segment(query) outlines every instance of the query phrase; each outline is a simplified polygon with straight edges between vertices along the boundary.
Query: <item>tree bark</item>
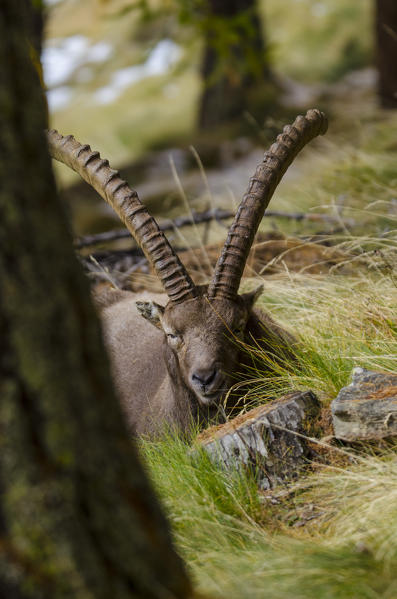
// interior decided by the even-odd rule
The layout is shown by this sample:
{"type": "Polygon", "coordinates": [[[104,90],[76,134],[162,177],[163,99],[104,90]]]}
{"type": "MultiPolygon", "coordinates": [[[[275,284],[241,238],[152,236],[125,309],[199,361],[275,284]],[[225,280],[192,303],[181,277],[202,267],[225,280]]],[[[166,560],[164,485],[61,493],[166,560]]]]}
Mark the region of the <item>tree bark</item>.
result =
{"type": "MultiPolygon", "coordinates": [[[[205,44],[201,70],[204,86],[199,108],[198,124],[201,129],[209,129],[222,123],[241,118],[246,110],[257,117],[258,106],[263,105],[263,92],[270,81],[270,70],[266,60],[265,44],[255,0],[208,0],[205,4],[206,18],[204,30],[205,44]]],[[[263,119],[263,112],[259,116],[263,119]]]]}
{"type": "Polygon", "coordinates": [[[42,50],[42,42],[44,26],[44,13],[43,15],[42,5],[44,5],[44,0],[24,0],[31,5],[31,33],[30,35],[31,43],[38,57],[40,57],[42,50]]]}
{"type": "Polygon", "coordinates": [[[191,596],[191,586],[181,561],[173,548],[168,525],[138,459],[136,448],[128,437],[112,387],[98,322],[90,301],[88,286],[73,253],[71,239],[57,194],[43,130],[46,125],[46,111],[37,73],[29,58],[29,43],[33,18],[31,4],[22,0],[3,0],[0,15],[0,457],[0,596],[8,599],[65,598],[82,599],[103,598],[179,598],[191,596]]]}
{"type": "Polygon", "coordinates": [[[376,34],[377,56],[378,78],[378,90],[381,106],[385,108],[397,108],[397,4],[396,0],[376,0],[376,34]]]}

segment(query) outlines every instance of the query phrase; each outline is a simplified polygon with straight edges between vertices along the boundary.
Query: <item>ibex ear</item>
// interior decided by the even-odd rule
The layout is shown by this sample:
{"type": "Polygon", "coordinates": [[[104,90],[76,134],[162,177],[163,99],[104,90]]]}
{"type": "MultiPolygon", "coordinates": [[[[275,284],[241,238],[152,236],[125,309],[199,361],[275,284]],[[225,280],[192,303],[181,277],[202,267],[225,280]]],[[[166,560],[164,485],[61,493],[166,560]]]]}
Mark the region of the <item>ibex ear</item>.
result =
{"type": "Polygon", "coordinates": [[[161,318],[164,313],[164,307],[163,307],[156,303],[151,301],[137,301],[136,306],[139,313],[146,319],[158,328],[162,329],[161,318]]]}
{"type": "Polygon", "coordinates": [[[241,295],[245,304],[247,308],[247,309],[251,309],[252,307],[263,292],[264,286],[262,283],[257,289],[250,292],[245,293],[241,295]]]}

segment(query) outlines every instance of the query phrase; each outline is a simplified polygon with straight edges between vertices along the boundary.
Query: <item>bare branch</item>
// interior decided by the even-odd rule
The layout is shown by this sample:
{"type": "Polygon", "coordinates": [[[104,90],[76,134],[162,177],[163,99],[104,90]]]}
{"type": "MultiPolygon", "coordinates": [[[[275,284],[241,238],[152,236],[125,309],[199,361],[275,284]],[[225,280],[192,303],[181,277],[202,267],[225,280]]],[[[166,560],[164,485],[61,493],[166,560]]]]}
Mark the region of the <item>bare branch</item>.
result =
{"type": "MultiPolygon", "coordinates": [[[[131,237],[129,231],[125,229],[120,229],[105,232],[93,235],[89,235],[76,238],[74,245],[76,249],[97,245],[103,243],[131,237]]],[[[275,211],[269,211],[264,214],[264,218],[281,218],[299,221],[305,220],[311,222],[323,222],[333,224],[340,224],[340,218],[331,215],[319,213],[290,213],[275,211]]],[[[230,219],[234,217],[234,212],[227,210],[218,209],[214,210],[211,209],[200,213],[193,212],[194,223],[199,224],[209,222],[213,220],[220,221],[230,219]]],[[[178,217],[172,220],[168,219],[159,223],[160,230],[164,232],[187,226],[193,225],[191,215],[178,217]]],[[[350,226],[355,224],[349,220],[346,224],[350,226]]]]}

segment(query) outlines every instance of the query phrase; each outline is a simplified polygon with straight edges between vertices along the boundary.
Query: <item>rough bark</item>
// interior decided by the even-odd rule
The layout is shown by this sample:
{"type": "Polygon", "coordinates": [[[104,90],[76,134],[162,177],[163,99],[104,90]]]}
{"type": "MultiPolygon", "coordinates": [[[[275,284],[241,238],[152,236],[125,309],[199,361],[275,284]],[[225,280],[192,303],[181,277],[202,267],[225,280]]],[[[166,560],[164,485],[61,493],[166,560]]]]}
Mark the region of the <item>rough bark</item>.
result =
{"type": "Polygon", "coordinates": [[[377,58],[378,76],[378,92],[381,105],[385,108],[397,108],[397,4],[396,0],[376,0],[376,17],[375,21],[376,31],[377,58]]]}
{"type": "Polygon", "coordinates": [[[31,13],[31,42],[33,46],[38,57],[40,57],[42,49],[42,41],[44,26],[44,17],[42,7],[44,4],[44,0],[24,0],[29,3],[30,3],[32,12],[31,13]]]}
{"type": "Polygon", "coordinates": [[[190,595],[190,585],[181,561],[173,548],[168,526],[138,458],[136,448],[128,437],[111,384],[99,326],[89,299],[87,284],[72,251],[72,243],[56,190],[44,134],[46,112],[37,74],[29,59],[29,34],[32,21],[31,5],[23,0],[3,0],[0,15],[0,436],[0,597],[15,598],[157,598],[186,597],[190,595]]]}
{"type": "MultiPolygon", "coordinates": [[[[266,59],[265,44],[255,0],[209,0],[204,4],[206,14],[205,45],[201,68],[204,87],[199,108],[198,124],[200,129],[209,129],[225,122],[243,118],[244,112],[248,111],[255,117],[266,84],[270,82],[270,71],[266,59]],[[226,36],[221,32],[227,32],[226,36]]],[[[264,117],[263,108],[259,118],[264,117]]]]}

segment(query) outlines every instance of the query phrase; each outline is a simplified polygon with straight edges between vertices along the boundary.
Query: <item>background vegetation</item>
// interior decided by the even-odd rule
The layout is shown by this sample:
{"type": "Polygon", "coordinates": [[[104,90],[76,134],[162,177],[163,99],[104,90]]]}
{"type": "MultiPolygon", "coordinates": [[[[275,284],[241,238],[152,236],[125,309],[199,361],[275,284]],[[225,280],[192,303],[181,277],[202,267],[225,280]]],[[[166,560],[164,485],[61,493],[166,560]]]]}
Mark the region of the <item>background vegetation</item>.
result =
{"type": "MultiPolygon", "coordinates": [[[[153,147],[168,146],[181,136],[188,144],[195,141],[192,133],[200,90],[199,66],[202,42],[191,22],[179,24],[178,5],[189,4],[173,0],[144,2],[152,9],[151,18],[141,19],[146,14],[138,9],[142,3],[119,0],[63,0],[50,8],[46,34],[49,46],[56,44],[59,40],[78,35],[85,36],[91,44],[104,41],[110,44],[113,50],[108,59],[98,63],[83,63],[73,71],[69,79],[73,92],[73,102],[53,114],[52,123],[61,131],[72,130],[96,147],[105,147],[110,160],[120,165],[153,147]],[[126,88],[116,102],[104,106],[96,102],[94,93],[110,81],[113,73],[119,69],[143,62],[158,41],[168,37],[182,46],[183,52],[180,60],[170,72],[163,76],[150,77],[126,88]]],[[[368,66],[373,63],[372,20],[372,1],[362,0],[358,3],[345,0],[288,0],[288,6],[274,0],[261,0],[258,4],[269,46],[269,58],[274,69],[284,77],[292,77],[301,83],[316,84],[337,80],[351,70],[368,66]]],[[[252,129],[263,128],[271,114],[263,114],[263,122],[251,124],[252,129]]]]}

